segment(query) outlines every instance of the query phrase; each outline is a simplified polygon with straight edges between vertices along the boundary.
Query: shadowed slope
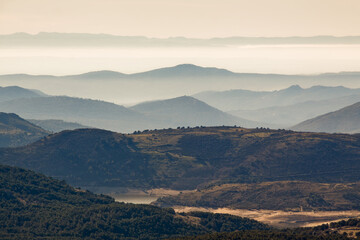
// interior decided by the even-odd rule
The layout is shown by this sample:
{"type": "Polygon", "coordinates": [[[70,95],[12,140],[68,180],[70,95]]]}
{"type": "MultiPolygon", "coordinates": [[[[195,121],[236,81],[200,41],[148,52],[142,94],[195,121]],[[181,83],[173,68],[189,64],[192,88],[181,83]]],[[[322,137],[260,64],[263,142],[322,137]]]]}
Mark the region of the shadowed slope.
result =
{"type": "Polygon", "coordinates": [[[333,112],[328,113],[303,122],[296,125],[291,128],[299,131],[322,132],[328,132],[333,133],[337,132],[348,133],[360,133],[360,102],[333,112]]]}
{"type": "Polygon", "coordinates": [[[102,195],[96,195],[87,191],[75,189],[65,183],[28,170],[0,165],[0,208],[1,218],[0,239],[7,239],[117,239],[160,239],[178,236],[187,236],[222,231],[230,231],[250,229],[269,229],[269,227],[254,220],[227,215],[214,214],[190,213],[181,215],[175,214],[173,209],[163,209],[147,205],[140,205],[117,203],[112,198],[102,195]]]}
{"type": "Polygon", "coordinates": [[[128,135],[124,135],[101,130],[87,129],[64,132],[52,135],[26,147],[14,149],[0,149],[0,159],[1,163],[29,168],[65,180],[77,186],[97,186],[147,188],[155,188],[162,187],[178,189],[192,189],[214,183],[235,183],[290,180],[297,180],[319,182],[352,182],[360,180],[360,137],[356,135],[337,134],[302,133],[261,129],[247,129],[228,127],[215,127],[209,128],[175,129],[171,130],[151,131],[128,135]]]}
{"type": "Polygon", "coordinates": [[[19,117],[18,115],[10,113],[4,113],[0,112],[0,147],[13,147],[25,145],[36,141],[45,136],[49,134],[49,132],[19,117]]]}
{"type": "Polygon", "coordinates": [[[130,108],[151,118],[164,123],[165,127],[188,126],[198,126],[202,125],[206,126],[227,125],[240,125],[246,127],[254,127],[259,126],[262,124],[244,119],[238,118],[212,107],[207,104],[192,97],[187,96],[177,97],[178,98],[141,103],[130,108]]]}

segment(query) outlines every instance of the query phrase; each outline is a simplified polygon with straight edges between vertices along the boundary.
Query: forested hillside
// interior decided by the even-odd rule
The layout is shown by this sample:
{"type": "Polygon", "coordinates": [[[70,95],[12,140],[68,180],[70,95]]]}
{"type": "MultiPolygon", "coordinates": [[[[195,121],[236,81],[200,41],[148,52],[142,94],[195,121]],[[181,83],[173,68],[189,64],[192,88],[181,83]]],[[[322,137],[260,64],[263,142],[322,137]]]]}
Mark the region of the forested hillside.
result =
{"type": "Polygon", "coordinates": [[[227,215],[204,213],[193,213],[178,215],[171,209],[164,209],[147,205],[140,205],[117,203],[112,198],[102,195],[96,195],[90,192],[73,188],[65,183],[28,170],[0,165],[0,239],[159,239],[177,236],[195,235],[221,231],[230,231],[250,229],[270,229],[265,225],[253,220],[227,215]]]}
{"type": "Polygon", "coordinates": [[[302,133],[290,131],[262,129],[248,129],[233,127],[198,127],[138,132],[128,135],[93,129],[83,129],[63,132],[51,135],[31,145],[14,149],[0,149],[0,163],[32,169],[60,179],[64,179],[75,186],[101,186],[126,187],[146,189],[161,187],[177,189],[192,189],[224,183],[235,183],[292,180],[297,180],[317,182],[352,182],[360,180],[360,136],[356,135],[316,133],[302,133]]]}

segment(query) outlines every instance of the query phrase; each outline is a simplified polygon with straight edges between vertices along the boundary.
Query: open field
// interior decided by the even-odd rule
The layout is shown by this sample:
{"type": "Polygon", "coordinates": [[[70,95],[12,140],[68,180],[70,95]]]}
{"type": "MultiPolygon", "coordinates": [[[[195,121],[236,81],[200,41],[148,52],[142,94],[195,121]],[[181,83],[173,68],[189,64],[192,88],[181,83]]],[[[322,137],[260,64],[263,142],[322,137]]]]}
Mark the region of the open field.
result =
{"type": "Polygon", "coordinates": [[[253,219],[270,225],[276,227],[280,228],[307,227],[311,227],[323,224],[325,223],[334,222],[351,218],[360,217],[360,211],[329,211],[307,212],[298,212],[275,210],[255,210],[237,209],[221,208],[215,209],[209,208],[189,207],[177,206],[173,208],[177,212],[183,212],[200,211],[216,213],[229,214],[253,219]]]}

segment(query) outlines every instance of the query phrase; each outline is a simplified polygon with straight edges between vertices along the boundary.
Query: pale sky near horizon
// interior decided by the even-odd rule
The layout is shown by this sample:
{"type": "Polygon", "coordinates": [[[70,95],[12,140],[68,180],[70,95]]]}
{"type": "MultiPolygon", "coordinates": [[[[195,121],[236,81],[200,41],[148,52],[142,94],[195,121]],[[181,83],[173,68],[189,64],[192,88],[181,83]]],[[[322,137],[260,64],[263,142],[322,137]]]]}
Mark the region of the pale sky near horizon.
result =
{"type": "Polygon", "coordinates": [[[360,0],[354,0],[220,0],[105,0],[0,0],[0,34],[9,34],[17,32],[25,32],[35,34],[39,32],[66,32],[101,33],[120,35],[139,35],[151,37],[171,37],[178,36],[204,38],[215,37],[242,36],[303,36],[326,35],[342,36],[349,35],[360,35],[360,0]]]}

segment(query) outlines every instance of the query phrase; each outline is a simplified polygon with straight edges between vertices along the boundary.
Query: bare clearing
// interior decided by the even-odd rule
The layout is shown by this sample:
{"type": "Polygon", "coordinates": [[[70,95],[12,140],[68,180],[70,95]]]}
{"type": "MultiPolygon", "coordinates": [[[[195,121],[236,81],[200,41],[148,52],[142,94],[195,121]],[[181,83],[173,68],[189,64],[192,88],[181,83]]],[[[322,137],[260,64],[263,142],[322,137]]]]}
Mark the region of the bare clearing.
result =
{"type": "Polygon", "coordinates": [[[328,211],[306,212],[280,211],[282,210],[254,210],[238,209],[220,208],[216,209],[208,208],[190,207],[176,206],[172,208],[177,212],[183,212],[200,211],[216,213],[229,214],[244,217],[250,218],[270,225],[276,227],[280,228],[293,227],[310,227],[320,225],[326,223],[338,221],[356,217],[360,217],[360,211],[328,211]]]}

